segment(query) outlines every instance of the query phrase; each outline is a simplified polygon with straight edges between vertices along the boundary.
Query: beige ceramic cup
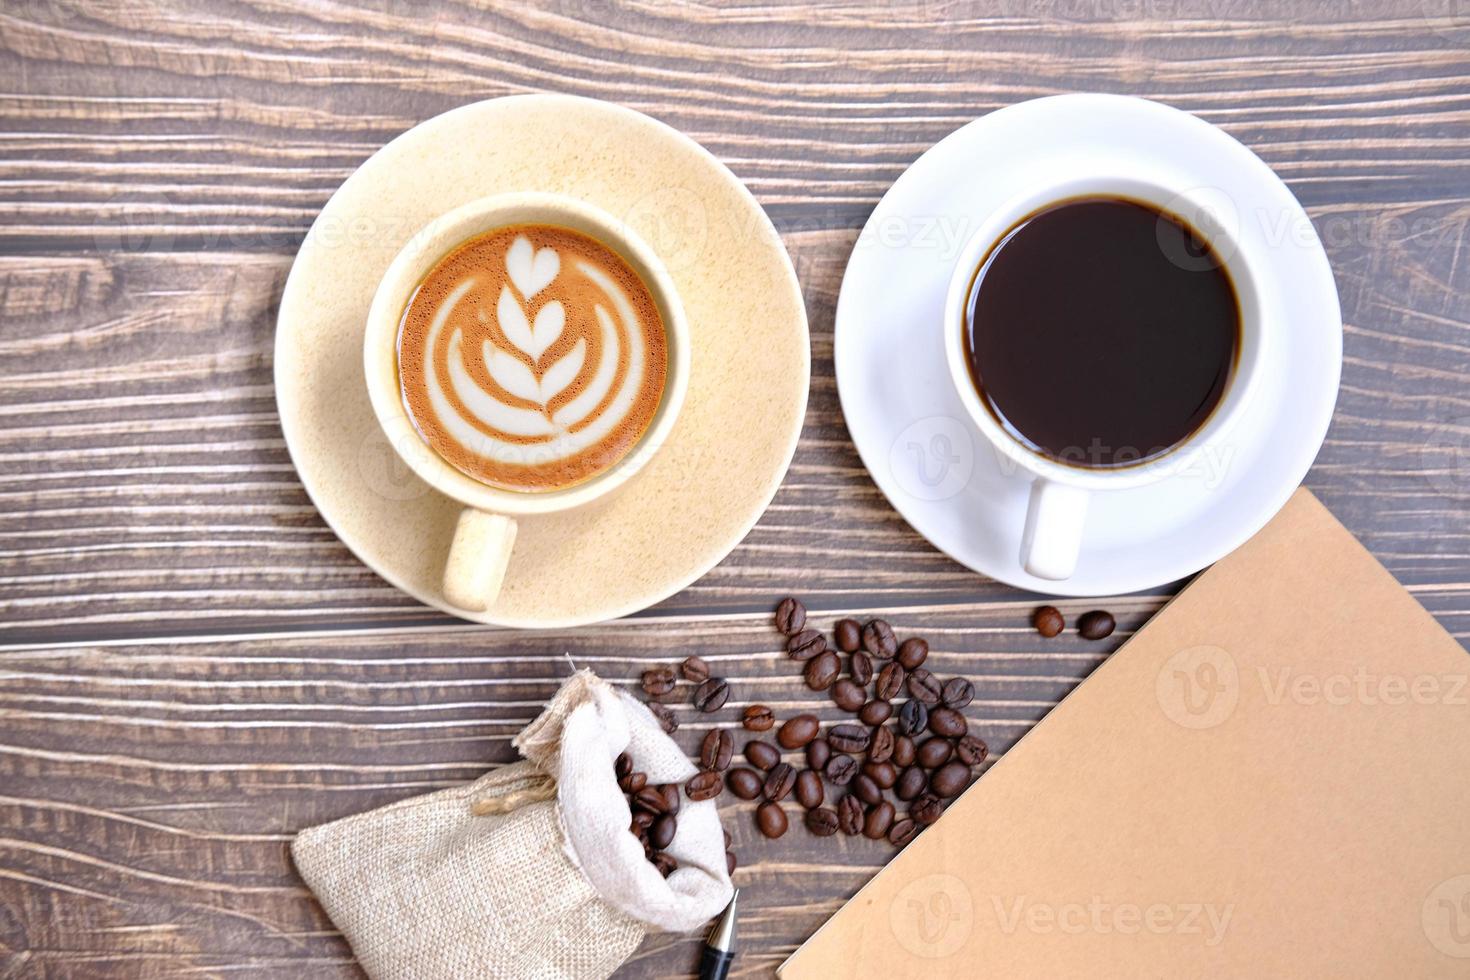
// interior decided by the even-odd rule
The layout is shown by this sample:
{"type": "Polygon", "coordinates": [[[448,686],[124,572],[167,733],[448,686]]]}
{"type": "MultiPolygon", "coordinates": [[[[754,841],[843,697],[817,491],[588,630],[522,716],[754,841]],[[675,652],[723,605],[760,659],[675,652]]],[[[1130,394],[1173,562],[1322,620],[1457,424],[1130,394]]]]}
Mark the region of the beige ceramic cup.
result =
{"type": "Polygon", "coordinates": [[[627,483],[667,441],[687,392],[691,357],[688,324],[670,275],[650,247],[623,223],[603,211],[574,198],[552,193],[527,192],[496,195],[468,203],[438,218],[413,236],[397,255],[380,281],[368,314],[364,340],[365,377],[374,412],[395,451],[424,483],[464,505],[446,560],[442,588],[447,601],[458,608],[482,612],[494,604],[510,568],[518,518],[567,511],[597,501],[627,483]],[[569,228],[591,236],[618,253],[646,283],[663,318],[669,355],[662,399],[644,436],[616,465],[589,480],[561,489],[542,492],[512,491],[489,486],[456,469],[430,448],[414,427],[400,390],[396,345],[402,315],[412,292],[437,262],[463,242],[499,228],[519,224],[547,224],[569,228]]]}

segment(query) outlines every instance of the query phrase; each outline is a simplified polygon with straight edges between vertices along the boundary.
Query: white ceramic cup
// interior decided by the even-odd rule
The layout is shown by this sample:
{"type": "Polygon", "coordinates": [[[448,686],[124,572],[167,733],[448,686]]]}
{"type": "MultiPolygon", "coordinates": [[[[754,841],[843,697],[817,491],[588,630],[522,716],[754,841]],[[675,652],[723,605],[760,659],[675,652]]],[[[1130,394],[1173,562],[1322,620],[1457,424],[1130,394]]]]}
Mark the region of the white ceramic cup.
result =
{"type": "MultiPolygon", "coordinates": [[[[1042,579],[1065,580],[1073,574],[1078,561],[1091,495],[1142,486],[1188,470],[1207,452],[1225,453],[1229,434],[1261,376],[1260,368],[1271,344],[1251,258],[1241,247],[1214,189],[1164,185],[1123,174],[1088,174],[1044,183],[1016,196],[986,216],[959,254],[946,296],[943,320],[945,354],[951,379],[968,416],[997,455],[1003,471],[1018,472],[1032,480],[1019,558],[1027,573],[1042,579]],[[966,350],[967,306],[976,277],[995,246],[1022,220],[1050,205],[1093,196],[1136,200],[1182,219],[1206,238],[1233,281],[1240,306],[1241,333],[1235,368],[1219,403],[1201,427],[1166,453],[1134,464],[1103,467],[1069,465],[1038,453],[1004,428],[985,405],[972,380],[966,350]]],[[[1200,255],[1180,254],[1179,262],[1209,261],[1200,255]]]]}
{"type": "Polygon", "coordinates": [[[670,275],[651,248],[624,223],[597,208],[570,196],[539,192],[515,192],[481,198],[446,213],[417,232],[396,256],[379,283],[368,315],[364,338],[365,377],[373,409],[391,445],[413,472],[429,486],[464,505],[446,559],[442,586],[445,598],[453,606],[476,612],[494,605],[509,568],[519,517],[558,513],[591,504],[625,485],[667,441],[684,400],[688,385],[691,353],[687,320],[670,275]],[[660,404],[640,441],[617,464],[588,480],[559,490],[520,492],[493,487],[472,478],[444,460],[418,435],[401,394],[396,345],[402,316],[413,291],[438,261],[469,239],[503,227],[521,224],[547,224],[573,229],[595,238],[621,256],[648,286],[665,324],[668,355],[665,385],[660,404]]]}

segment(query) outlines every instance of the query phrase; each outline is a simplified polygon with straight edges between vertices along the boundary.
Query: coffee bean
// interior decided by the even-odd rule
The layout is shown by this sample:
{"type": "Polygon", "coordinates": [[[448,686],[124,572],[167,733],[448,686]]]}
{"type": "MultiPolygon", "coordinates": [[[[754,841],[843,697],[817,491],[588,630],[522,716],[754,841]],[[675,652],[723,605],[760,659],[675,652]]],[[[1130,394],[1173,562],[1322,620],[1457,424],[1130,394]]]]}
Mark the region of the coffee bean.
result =
{"type": "Polygon", "coordinates": [[[826,765],[831,756],[831,749],[825,738],[816,738],[806,746],[806,756],[807,764],[811,769],[821,771],[826,765]]]}
{"type": "Polygon", "coordinates": [[[872,807],[866,814],[863,830],[863,834],[870,839],[877,840],[884,838],[888,832],[893,822],[895,814],[893,805],[886,800],[882,800],[872,807]]]}
{"type": "Polygon", "coordinates": [[[890,761],[870,761],[863,766],[863,774],[870,778],[882,789],[892,789],[897,779],[897,769],[890,761]]]}
{"type": "Polygon", "coordinates": [[[647,702],[646,706],[654,716],[663,731],[667,734],[672,734],[678,729],[678,723],[671,709],[659,702],[647,702]]]}
{"type": "Polygon", "coordinates": [[[874,729],[868,750],[867,757],[869,762],[886,762],[892,758],[896,741],[893,732],[889,729],[881,726],[874,729]]]}
{"type": "Polygon", "coordinates": [[[697,656],[691,656],[684,659],[680,666],[680,672],[684,680],[695,683],[700,683],[709,678],[711,670],[705,660],[697,656]]]}
{"type": "Polygon", "coordinates": [[[910,807],[909,814],[915,821],[922,825],[928,825],[934,823],[941,815],[943,807],[941,801],[932,794],[924,793],[910,807]]]}
{"type": "Polygon", "coordinates": [[[819,720],[816,715],[807,713],[795,716],[782,724],[777,733],[777,741],[785,749],[792,750],[804,747],[817,737],[820,731],[819,720]]]}
{"type": "Polygon", "coordinates": [[[673,670],[666,666],[659,666],[644,671],[641,676],[641,687],[645,694],[651,698],[662,697],[671,693],[676,685],[676,678],[673,670]]]}
{"type": "Polygon", "coordinates": [[[635,833],[646,837],[646,832],[658,815],[645,809],[634,809],[632,813],[631,828],[635,833]]]}
{"type": "Polygon", "coordinates": [[[633,765],[631,757],[628,752],[622,752],[616,757],[614,766],[615,776],[620,779],[630,774],[633,770],[633,765]]]}
{"type": "Polygon", "coordinates": [[[728,874],[733,876],[738,864],[736,853],[728,849],[725,854],[728,874]]]}
{"type": "Polygon", "coordinates": [[[929,726],[930,730],[937,735],[947,738],[957,738],[966,734],[968,725],[963,715],[951,708],[941,707],[930,711],[929,726]]]}
{"type": "Polygon", "coordinates": [[[632,801],[633,805],[640,808],[656,814],[663,814],[669,811],[667,802],[661,790],[654,786],[647,786],[635,794],[632,801]]]}
{"type": "Polygon", "coordinates": [[[897,642],[891,626],[885,620],[875,619],[866,624],[862,631],[862,646],[874,658],[885,660],[894,657],[897,647],[897,642]]]}
{"type": "Polygon", "coordinates": [[[733,842],[733,839],[729,831],[722,827],[722,833],[724,841],[724,847],[728,850],[731,846],[733,842]]]}
{"type": "Polygon", "coordinates": [[[759,805],[756,811],[756,822],[759,830],[766,838],[773,839],[781,837],[788,828],[788,821],[785,812],[778,803],[768,801],[759,805]]]}
{"type": "Polygon", "coordinates": [[[814,836],[823,837],[833,836],[839,830],[839,818],[837,812],[831,808],[820,807],[809,811],[806,815],[805,822],[807,828],[814,836]]]}
{"type": "Polygon", "coordinates": [[[741,767],[730,770],[725,777],[726,784],[733,794],[741,799],[748,800],[754,799],[762,793],[763,782],[760,776],[752,769],[741,767]]]}
{"type": "Polygon", "coordinates": [[[858,765],[854,757],[844,754],[834,754],[827,763],[824,769],[827,779],[835,785],[843,786],[848,784],[858,770],[858,765]]]}
{"type": "Polygon", "coordinates": [[[872,726],[882,725],[893,713],[891,702],[879,698],[866,703],[859,711],[859,719],[865,724],[872,726]]]}
{"type": "Polygon", "coordinates": [[[729,767],[733,751],[733,739],[728,731],[721,729],[711,729],[705,736],[702,742],[700,754],[700,766],[708,770],[722,771],[729,767]]]}
{"type": "Polygon", "coordinates": [[[660,784],[657,788],[663,796],[665,804],[665,812],[672,814],[678,813],[681,807],[680,787],[675,784],[660,784]]]}
{"type": "Polygon", "coordinates": [[[943,704],[947,707],[953,709],[962,709],[973,701],[974,693],[973,684],[966,678],[952,678],[944,684],[941,695],[943,704]]]}
{"type": "Polygon", "coordinates": [[[927,769],[936,769],[948,762],[953,754],[953,746],[948,740],[941,738],[929,738],[919,744],[917,751],[917,763],[927,769]]]}
{"type": "Polygon", "coordinates": [[[855,619],[840,619],[834,626],[834,639],[839,650],[846,653],[851,653],[859,649],[861,642],[861,626],[855,619]]]}
{"type": "Polygon", "coordinates": [[[879,673],[874,691],[877,698],[890,701],[896,698],[904,688],[907,674],[904,667],[895,661],[885,665],[879,673]]]}
{"type": "Polygon", "coordinates": [[[822,653],[826,648],[826,640],[819,631],[812,629],[804,629],[789,638],[786,649],[789,658],[798,661],[806,661],[822,653]]]}
{"type": "Polygon", "coordinates": [[[796,779],[796,771],[789,763],[779,762],[768,770],[763,787],[764,796],[769,800],[779,802],[789,795],[794,787],[796,779]]]}
{"type": "Polygon", "coordinates": [[[1061,633],[1065,626],[1065,621],[1061,612],[1055,606],[1047,605],[1035,610],[1032,621],[1035,629],[1043,636],[1049,638],[1054,637],[1061,633]]]}
{"type": "Polygon", "coordinates": [[[693,702],[694,706],[702,712],[709,713],[719,710],[726,702],[729,696],[729,684],[722,678],[710,677],[696,687],[693,702]]]}
{"type": "Polygon", "coordinates": [[[775,615],[775,625],[780,632],[789,636],[798,633],[804,628],[806,620],[806,610],[801,601],[793,597],[789,597],[781,600],[778,604],[775,615]]]}
{"type": "Polygon", "coordinates": [[[1110,613],[1100,610],[1095,610],[1083,614],[1078,620],[1077,625],[1078,632],[1084,639],[1097,640],[1105,638],[1115,630],[1115,619],[1110,613]]]}
{"type": "Polygon", "coordinates": [[[840,663],[836,653],[828,650],[807,662],[804,672],[805,683],[812,691],[823,691],[832,686],[840,671],[840,663]]]}
{"type": "Polygon", "coordinates": [[[834,726],[828,733],[827,738],[832,749],[837,752],[858,753],[865,751],[869,745],[871,736],[868,730],[859,726],[844,724],[834,726]]]}
{"type": "Polygon", "coordinates": [[[865,804],[874,805],[882,799],[882,790],[872,778],[860,772],[852,781],[851,788],[852,793],[865,804]]]}
{"type": "Polygon", "coordinates": [[[795,797],[802,806],[809,810],[819,807],[824,802],[825,792],[820,775],[811,769],[806,769],[797,775],[794,789],[795,797]]]}
{"type": "Polygon", "coordinates": [[[901,848],[907,845],[916,836],[920,829],[919,825],[912,819],[902,819],[893,823],[888,832],[887,836],[888,840],[893,846],[901,848]]]}
{"type": "Polygon", "coordinates": [[[901,733],[912,736],[922,732],[928,727],[928,709],[922,702],[911,699],[904,702],[898,711],[898,728],[901,733]]]}
{"type": "Polygon", "coordinates": [[[864,688],[857,683],[846,678],[841,678],[832,685],[831,696],[834,703],[845,711],[854,712],[858,710],[866,700],[864,688]]]}
{"type": "Polygon", "coordinates": [[[861,832],[865,816],[865,809],[861,801],[850,794],[842,798],[837,807],[840,828],[845,835],[854,836],[861,832]]]}
{"type": "Polygon", "coordinates": [[[850,658],[849,674],[855,684],[865,687],[872,681],[874,671],[872,658],[862,651],[853,652],[850,658]]]}
{"type": "Polygon", "coordinates": [[[636,793],[647,785],[647,777],[645,773],[638,771],[630,773],[619,780],[618,785],[623,792],[631,795],[636,793]]]}
{"type": "Polygon", "coordinates": [[[678,864],[677,860],[667,853],[659,852],[653,856],[652,860],[655,866],[663,877],[668,878],[678,868],[678,864]]]}
{"type": "Polygon", "coordinates": [[[706,770],[698,773],[685,784],[685,792],[689,799],[696,801],[708,800],[718,796],[721,790],[722,780],[719,772],[711,770],[706,770]]]}
{"type": "Polygon", "coordinates": [[[910,672],[906,685],[909,693],[912,698],[928,706],[932,706],[940,702],[942,691],[942,685],[927,669],[920,667],[910,672]]]}
{"type": "Polygon", "coordinates": [[[974,735],[966,735],[955,741],[955,755],[962,762],[972,767],[981,765],[988,755],[988,746],[984,741],[974,735]]]}
{"type": "Polygon", "coordinates": [[[744,728],[750,731],[763,732],[773,727],[775,720],[774,712],[768,706],[761,704],[752,704],[745,709],[742,715],[742,723],[744,728]]]}
{"type": "Polygon", "coordinates": [[[898,647],[897,660],[905,670],[911,670],[921,665],[927,657],[929,650],[927,641],[920,637],[913,637],[906,640],[898,647]]]}
{"type": "Polygon", "coordinates": [[[941,798],[950,798],[958,795],[967,785],[971,777],[971,769],[961,762],[950,762],[931,774],[929,786],[931,792],[941,798]]]}
{"type": "Polygon", "coordinates": [[[926,773],[918,766],[910,766],[901,773],[894,787],[895,795],[901,800],[908,801],[917,798],[927,786],[928,780],[926,773]]]}
{"type": "Polygon", "coordinates": [[[893,751],[891,760],[898,766],[905,767],[912,765],[916,759],[917,751],[916,746],[912,738],[902,734],[895,737],[893,751]]]}
{"type": "Polygon", "coordinates": [[[780,751],[769,743],[754,739],[747,742],[744,748],[744,756],[752,765],[761,770],[768,770],[780,761],[780,751]]]}
{"type": "Polygon", "coordinates": [[[673,841],[677,828],[677,820],[673,815],[665,814],[657,819],[649,829],[649,843],[657,850],[662,850],[668,847],[673,841]]]}

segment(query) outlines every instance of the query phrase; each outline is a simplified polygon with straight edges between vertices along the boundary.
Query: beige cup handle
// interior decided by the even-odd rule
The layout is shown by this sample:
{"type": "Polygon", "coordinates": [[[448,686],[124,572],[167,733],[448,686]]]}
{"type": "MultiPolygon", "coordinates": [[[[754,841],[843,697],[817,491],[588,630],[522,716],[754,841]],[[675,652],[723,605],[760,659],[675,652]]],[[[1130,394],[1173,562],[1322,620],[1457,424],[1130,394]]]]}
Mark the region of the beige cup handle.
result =
{"type": "Polygon", "coordinates": [[[467,507],[460,514],[444,571],[442,587],[446,599],[456,607],[482,613],[493,605],[501,590],[517,532],[516,522],[511,518],[467,507]]]}

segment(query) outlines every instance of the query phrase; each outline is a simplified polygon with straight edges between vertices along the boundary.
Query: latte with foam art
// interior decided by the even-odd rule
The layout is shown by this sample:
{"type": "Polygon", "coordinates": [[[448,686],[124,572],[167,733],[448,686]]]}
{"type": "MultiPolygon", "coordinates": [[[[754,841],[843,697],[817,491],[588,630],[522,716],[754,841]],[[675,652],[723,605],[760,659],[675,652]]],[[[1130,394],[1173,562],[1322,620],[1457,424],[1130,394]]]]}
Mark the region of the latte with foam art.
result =
{"type": "Polygon", "coordinates": [[[402,316],[397,344],[400,386],[405,405],[420,435],[436,453],[460,471],[490,486],[519,491],[549,491],[579,484],[611,468],[633,450],[652,421],[663,396],[670,354],[663,320],[650,289],[623,258],[598,240],[565,227],[523,223],[470,239],[437,263],[413,292],[402,316]]]}

